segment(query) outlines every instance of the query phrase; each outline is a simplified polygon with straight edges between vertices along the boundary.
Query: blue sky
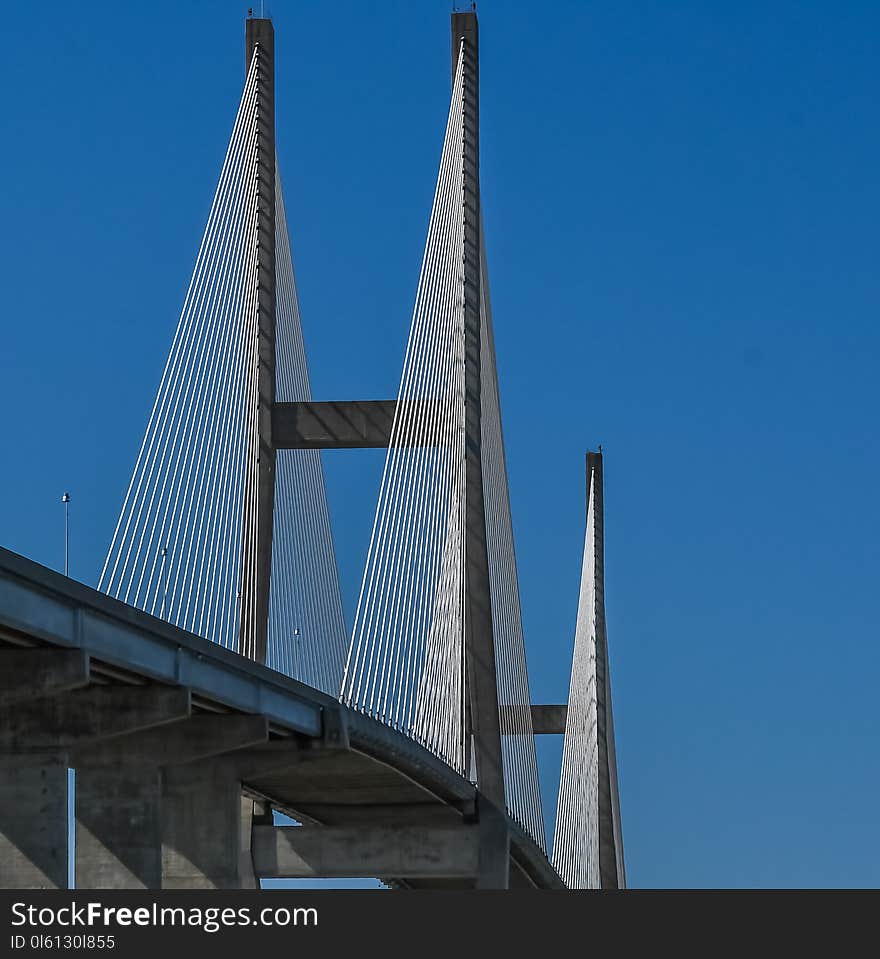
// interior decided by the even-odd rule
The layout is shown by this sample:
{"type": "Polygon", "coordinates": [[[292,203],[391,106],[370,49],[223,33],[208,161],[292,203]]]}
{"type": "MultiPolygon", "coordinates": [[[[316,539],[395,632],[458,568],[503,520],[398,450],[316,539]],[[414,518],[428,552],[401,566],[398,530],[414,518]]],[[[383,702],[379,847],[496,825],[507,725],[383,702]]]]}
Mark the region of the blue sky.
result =
{"type": "MultiPolygon", "coordinates": [[[[878,647],[880,511],[877,504],[878,224],[880,220],[880,76],[875,65],[880,9],[875,3],[520,2],[481,1],[482,195],[533,699],[562,702],[566,695],[582,546],[584,449],[605,447],[607,603],[628,879],[633,886],[879,886],[878,647]]],[[[0,544],[55,568],[63,564],[62,490],[72,492],[72,575],[95,584],[173,333],[241,89],[245,3],[88,5],[44,1],[5,19],[0,207],[2,280],[0,544]]],[[[278,56],[278,142],[315,398],[387,397],[396,389],[442,139],[449,84],[448,5],[439,3],[278,3],[272,4],[278,56]]],[[[328,485],[347,607],[352,610],[377,493],[381,454],[328,454],[328,485]]],[[[541,744],[545,806],[552,812],[559,749],[541,744]]]]}

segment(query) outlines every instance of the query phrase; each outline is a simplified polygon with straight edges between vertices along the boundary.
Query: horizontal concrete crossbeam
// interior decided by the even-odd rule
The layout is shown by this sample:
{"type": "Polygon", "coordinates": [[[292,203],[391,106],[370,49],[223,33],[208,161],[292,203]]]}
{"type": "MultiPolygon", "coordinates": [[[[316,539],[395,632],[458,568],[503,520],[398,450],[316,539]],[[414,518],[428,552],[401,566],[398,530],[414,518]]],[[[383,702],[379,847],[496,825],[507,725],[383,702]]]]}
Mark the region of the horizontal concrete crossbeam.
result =
{"type": "Polygon", "coordinates": [[[273,443],[276,449],[323,449],[388,448],[397,400],[375,400],[370,401],[292,402],[275,403],[273,415],[273,443]]]}
{"type": "Polygon", "coordinates": [[[265,717],[248,715],[197,715],[175,722],[122,737],[106,740],[74,750],[71,754],[71,765],[78,767],[85,765],[151,765],[155,766],[185,764],[267,743],[269,736],[268,722],[265,717]]]}
{"type": "Polygon", "coordinates": [[[179,687],[149,686],[93,686],[60,696],[37,700],[0,709],[0,753],[15,753],[71,747],[112,737],[124,735],[186,718],[191,714],[190,689],[179,687]]]}
{"type": "Polygon", "coordinates": [[[254,825],[252,835],[252,850],[255,873],[262,878],[370,878],[389,875],[401,879],[438,878],[476,878],[479,865],[479,826],[470,824],[446,827],[401,826],[397,827],[372,827],[276,826],[254,825]]]}
{"type": "Polygon", "coordinates": [[[535,735],[554,734],[565,734],[567,715],[567,705],[540,705],[532,704],[531,711],[533,731],[535,735]]]}
{"type": "Polygon", "coordinates": [[[507,735],[532,733],[536,735],[557,734],[563,734],[565,730],[567,711],[567,705],[546,705],[530,704],[531,729],[526,720],[527,714],[523,705],[500,704],[499,708],[502,719],[502,732],[507,735]]]}
{"type": "Polygon", "coordinates": [[[0,674],[0,707],[21,703],[72,690],[87,685],[89,681],[89,656],[82,650],[15,649],[4,652],[3,668],[0,674]]]}

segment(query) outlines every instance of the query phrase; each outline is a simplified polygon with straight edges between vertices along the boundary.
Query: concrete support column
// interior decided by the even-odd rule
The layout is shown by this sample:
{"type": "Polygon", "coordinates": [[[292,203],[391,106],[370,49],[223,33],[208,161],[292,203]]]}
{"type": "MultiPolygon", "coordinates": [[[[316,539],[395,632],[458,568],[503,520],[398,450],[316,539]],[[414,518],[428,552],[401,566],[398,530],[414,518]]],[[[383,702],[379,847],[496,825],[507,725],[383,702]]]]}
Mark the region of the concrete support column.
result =
{"type": "Polygon", "coordinates": [[[265,826],[274,826],[274,815],[270,805],[262,800],[255,801],[243,795],[241,799],[241,817],[240,880],[243,888],[260,888],[260,874],[258,870],[253,846],[254,836],[254,827],[265,826]]]}
{"type": "Polygon", "coordinates": [[[114,889],[157,889],[161,887],[161,773],[156,765],[80,765],[76,771],[75,812],[75,883],[77,888],[114,889]]]}
{"type": "MultiPolygon", "coordinates": [[[[189,830],[183,809],[186,790],[175,792],[175,784],[188,783],[186,768],[192,765],[195,772],[191,788],[198,816],[210,816],[215,798],[198,783],[220,781],[233,782],[228,791],[237,798],[240,794],[239,777],[227,755],[266,743],[269,725],[264,717],[251,715],[197,716],[90,743],[71,754],[77,770],[76,809],[76,884],[78,888],[161,888],[163,883],[163,836],[166,830],[189,830]],[[164,791],[176,798],[163,800],[164,791]]],[[[250,820],[254,812],[251,799],[240,808],[247,821],[241,832],[243,856],[240,873],[251,886],[255,885],[250,857],[250,820]]],[[[204,858],[200,853],[194,857],[197,864],[204,858]]],[[[182,871],[175,866],[174,876],[182,871]]]]}
{"type": "MultiPolygon", "coordinates": [[[[263,804],[255,802],[248,796],[240,795],[240,820],[239,879],[241,888],[260,888],[259,879],[255,869],[252,845],[253,825],[264,821],[263,804]]],[[[271,810],[269,816],[271,822],[271,810]]]]}
{"type": "Polygon", "coordinates": [[[242,799],[240,780],[233,764],[221,760],[167,768],[163,772],[161,825],[162,847],[162,888],[195,889],[255,888],[256,883],[250,858],[250,833],[253,803],[242,799]]]}
{"type": "Polygon", "coordinates": [[[478,854],[478,869],[476,887],[480,889],[508,889],[510,884],[509,874],[510,866],[510,832],[508,820],[504,812],[481,795],[478,801],[478,827],[479,831],[478,854]]]}
{"type": "Polygon", "coordinates": [[[0,755],[0,889],[66,889],[68,885],[68,760],[66,752],[55,752],[39,755],[0,755]]]}

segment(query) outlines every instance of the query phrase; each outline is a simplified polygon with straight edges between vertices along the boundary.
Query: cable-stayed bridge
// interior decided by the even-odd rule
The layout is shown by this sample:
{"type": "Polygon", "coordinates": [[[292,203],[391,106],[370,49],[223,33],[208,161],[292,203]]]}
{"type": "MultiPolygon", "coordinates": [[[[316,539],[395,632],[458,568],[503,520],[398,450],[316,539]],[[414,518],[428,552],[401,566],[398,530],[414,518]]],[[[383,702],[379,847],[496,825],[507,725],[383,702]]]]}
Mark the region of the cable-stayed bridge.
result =
{"type": "Polygon", "coordinates": [[[586,536],[568,706],[534,706],[530,698],[509,498],[480,193],[478,26],[475,12],[452,14],[452,97],[399,389],[396,399],[316,402],[311,394],[275,138],[274,32],[271,20],[248,17],[244,87],[190,285],[96,592],[2,550],[0,559],[0,886],[67,886],[71,844],[77,887],[251,887],[261,878],[378,877],[400,886],[620,888],[624,875],[604,610],[602,455],[587,454],[586,536]],[[353,629],[345,629],[320,450],[371,447],[387,451],[353,629]],[[534,735],[565,733],[553,848],[546,844],[534,735]],[[68,767],[75,770],[74,842],[68,837],[68,767]],[[272,809],[287,813],[301,825],[275,826],[272,809]]]}

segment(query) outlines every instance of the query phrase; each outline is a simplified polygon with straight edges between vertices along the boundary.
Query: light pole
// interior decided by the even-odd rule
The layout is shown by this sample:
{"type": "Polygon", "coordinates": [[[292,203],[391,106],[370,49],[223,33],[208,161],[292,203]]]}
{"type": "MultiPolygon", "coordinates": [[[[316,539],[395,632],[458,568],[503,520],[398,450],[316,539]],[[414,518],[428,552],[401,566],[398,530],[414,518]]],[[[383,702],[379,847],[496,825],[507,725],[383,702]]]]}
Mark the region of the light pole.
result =
{"type": "Polygon", "coordinates": [[[301,631],[299,627],[295,627],[293,633],[293,653],[295,678],[301,681],[303,680],[301,668],[301,649],[300,645],[301,631]]]}
{"type": "Polygon", "coordinates": [[[160,555],[162,560],[162,565],[161,574],[163,585],[162,614],[162,619],[166,618],[167,589],[168,585],[168,574],[166,566],[166,562],[168,550],[167,546],[163,546],[160,551],[160,555]]]}
{"type": "Polygon", "coordinates": [[[71,498],[69,492],[65,491],[62,496],[61,500],[64,505],[65,511],[65,537],[64,560],[64,575],[69,576],[69,505],[71,498]]]}
{"type": "MultiPolygon", "coordinates": [[[[64,506],[65,516],[64,575],[69,577],[69,514],[70,492],[64,491],[61,500],[64,506]]],[[[69,767],[67,771],[68,799],[67,815],[69,824],[73,821],[75,805],[75,770],[69,767]]],[[[75,870],[74,859],[71,855],[69,860],[68,873],[68,886],[73,889],[75,885],[75,870]]]]}

